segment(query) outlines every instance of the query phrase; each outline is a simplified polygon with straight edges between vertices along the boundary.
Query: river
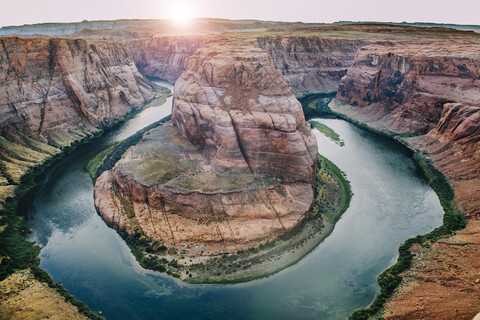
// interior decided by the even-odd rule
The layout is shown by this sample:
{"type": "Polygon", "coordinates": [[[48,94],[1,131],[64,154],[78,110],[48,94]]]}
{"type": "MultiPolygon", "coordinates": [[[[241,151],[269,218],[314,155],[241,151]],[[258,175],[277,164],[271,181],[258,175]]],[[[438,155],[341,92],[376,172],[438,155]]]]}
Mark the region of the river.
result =
{"type": "Polygon", "coordinates": [[[149,108],[105,136],[80,147],[49,171],[41,183],[31,206],[28,227],[34,231],[28,238],[41,245],[41,267],[47,271],[55,281],[60,281],[71,294],[108,319],[346,319],[355,309],[367,306],[380,291],[375,278],[396,260],[398,246],[406,239],[419,234],[425,234],[442,223],[443,210],[435,193],[416,172],[414,163],[397,144],[386,138],[375,135],[338,119],[316,119],[335,130],[345,142],[345,147],[340,147],[315,130],[320,153],[330,159],[346,173],[354,194],[350,207],[338,222],[332,234],[300,262],[270,277],[241,284],[227,285],[199,285],[187,284],[173,277],[141,268],[120,236],[103,222],[94,208],[92,180],[84,168],[89,159],[109,145],[125,138],[147,125],[170,114],[172,101],[170,97],[163,106],[149,108]]]}

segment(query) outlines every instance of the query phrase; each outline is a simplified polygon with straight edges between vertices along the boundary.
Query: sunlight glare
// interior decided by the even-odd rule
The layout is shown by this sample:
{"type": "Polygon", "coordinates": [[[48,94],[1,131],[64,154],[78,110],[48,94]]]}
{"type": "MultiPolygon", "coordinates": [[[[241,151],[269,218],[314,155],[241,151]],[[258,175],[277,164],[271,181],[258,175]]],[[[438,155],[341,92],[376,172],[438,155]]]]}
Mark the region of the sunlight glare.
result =
{"type": "Polygon", "coordinates": [[[183,26],[187,25],[194,16],[194,7],[192,1],[184,0],[177,0],[171,2],[170,10],[169,14],[169,18],[173,20],[175,24],[179,26],[183,26]]]}

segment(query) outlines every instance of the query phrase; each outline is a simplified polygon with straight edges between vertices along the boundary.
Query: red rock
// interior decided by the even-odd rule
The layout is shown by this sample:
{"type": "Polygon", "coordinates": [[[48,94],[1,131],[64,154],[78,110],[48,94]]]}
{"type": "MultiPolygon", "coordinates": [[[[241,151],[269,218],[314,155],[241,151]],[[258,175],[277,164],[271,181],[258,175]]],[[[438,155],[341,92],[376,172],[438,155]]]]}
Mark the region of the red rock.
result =
{"type": "Polygon", "coordinates": [[[305,120],[301,106],[292,93],[288,85],[274,66],[271,58],[266,51],[243,44],[220,43],[199,49],[190,59],[187,70],[176,82],[172,115],[172,122],[182,136],[194,144],[201,145],[209,155],[215,168],[226,169],[237,172],[249,172],[272,175],[276,177],[313,182],[317,150],[316,140],[311,131],[309,125],[305,120]]]}

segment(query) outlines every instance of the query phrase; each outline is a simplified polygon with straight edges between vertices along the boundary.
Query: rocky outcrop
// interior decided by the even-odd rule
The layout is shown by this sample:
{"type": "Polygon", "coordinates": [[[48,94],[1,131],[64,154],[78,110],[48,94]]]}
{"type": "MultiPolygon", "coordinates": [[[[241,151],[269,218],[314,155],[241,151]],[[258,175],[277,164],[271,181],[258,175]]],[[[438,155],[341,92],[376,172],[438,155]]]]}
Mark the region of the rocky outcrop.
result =
{"type": "Polygon", "coordinates": [[[480,150],[478,147],[480,140],[480,106],[472,106],[459,103],[453,104],[445,104],[441,118],[436,127],[427,134],[422,136],[408,139],[409,143],[416,148],[427,151],[438,169],[442,171],[449,179],[455,189],[455,193],[460,206],[471,216],[480,214],[480,198],[478,195],[480,191],[480,150]]]}
{"type": "Polygon", "coordinates": [[[107,223],[113,227],[130,233],[141,232],[148,238],[179,248],[188,255],[208,255],[224,252],[233,252],[259,246],[295,228],[304,220],[313,200],[313,183],[317,149],[316,140],[304,118],[301,106],[280,74],[275,68],[268,53],[250,44],[226,42],[201,48],[190,58],[187,71],[176,82],[171,125],[165,125],[147,133],[140,143],[129,149],[111,171],[104,172],[95,183],[95,205],[107,223]]]}
{"type": "Polygon", "coordinates": [[[173,83],[186,69],[189,57],[195,53],[197,49],[204,46],[208,39],[205,37],[181,36],[175,37],[163,37],[135,40],[125,42],[132,53],[135,63],[142,74],[149,76],[161,78],[173,83]]]}
{"type": "Polygon", "coordinates": [[[172,122],[182,136],[194,145],[203,145],[215,168],[229,170],[235,172],[251,172],[255,174],[266,174],[281,178],[308,181],[313,181],[317,149],[316,140],[305,120],[301,105],[294,97],[288,85],[274,66],[271,58],[266,51],[246,45],[230,45],[227,52],[221,43],[199,49],[195,55],[190,58],[187,71],[176,81],[172,117],[172,122]]]}
{"type": "Polygon", "coordinates": [[[310,36],[287,36],[279,35],[277,36],[267,36],[257,38],[257,43],[259,47],[269,52],[273,59],[275,66],[282,74],[287,82],[292,88],[293,92],[298,96],[314,93],[328,93],[337,91],[341,79],[346,73],[353,63],[355,55],[359,48],[370,42],[365,40],[331,39],[326,37],[310,36]]]}
{"type": "Polygon", "coordinates": [[[480,61],[480,56],[477,44],[451,42],[447,43],[439,42],[430,43],[379,45],[372,45],[364,47],[359,50],[352,67],[341,81],[337,95],[337,99],[358,108],[362,108],[362,112],[371,116],[388,127],[393,131],[405,133],[426,133],[435,127],[441,116],[444,104],[450,102],[459,102],[478,106],[480,99],[480,82],[478,65],[480,61]]]}
{"type": "Polygon", "coordinates": [[[0,126],[9,125],[20,131],[26,131],[38,136],[55,145],[63,144],[54,137],[58,130],[66,131],[79,129],[90,131],[115,123],[127,113],[142,106],[147,101],[153,98],[155,93],[154,85],[144,78],[138,71],[126,46],[118,43],[98,42],[88,42],[83,40],[2,38],[0,50],[0,126]]]}

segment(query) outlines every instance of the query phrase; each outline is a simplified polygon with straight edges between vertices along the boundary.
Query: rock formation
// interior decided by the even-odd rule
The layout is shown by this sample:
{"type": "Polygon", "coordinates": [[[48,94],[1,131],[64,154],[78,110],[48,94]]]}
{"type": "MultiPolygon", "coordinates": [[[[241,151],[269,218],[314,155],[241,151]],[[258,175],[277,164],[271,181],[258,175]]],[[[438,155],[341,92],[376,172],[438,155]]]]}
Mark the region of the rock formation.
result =
{"type": "Polygon", "coordinates": [[[480,83],[478,65],[480,58],[477,44],[452,42],[454,43],[432,42],[434,43],[419,43],[383,45],[372,45],[361,48],[358,52],[353,65],[341,82],[337,95],[337,99],[358,108],[363,108],[362,112],[371,116],[376,120],[384,124],[393,131],[405,133],[426,133],[435,127],[441,116],[444,104],[450,102],[460,102],[474,105],[478,105],[480,100],[480,83]]]}
{"type": "Polygon", "coordinates": [[[204,145],[215,168],[229,170],[235,172],[251,172],[255,174],[266,174],[281,178],[292,178],[296,180],[312,181],[317,150],[316,141],[304,117],[301,105],[294,97],[288,85],[274,66],[268,53],[260,49],[242,45],[229,45],[229,51],[225,51],[220,43],[200,49],[190,58],[188,70],[176,81],[172,117],[172,122],[182,136],[194,145],[204,145]]]}
{"type": "MultiPolygon", "coordinates": [[[[281,72],[287,82],[292,88],[294,94],[298,96],[313,93],[323,93],[337,91],[340,80],[346,73],[348,69],[353,63],[355,54],[360,47],[371,42],[365,40],[331,39],[315,36],[295,36],[279,35],[277,36],[264,36],[256,38],[257,46],[269,52],[276,68],[281,72]]],[[[159,77],[174,83],[186,69],[188,59],[200,48],[211,42],[219,41],[217,36],[170,36],[131,40],[125,42],[130,49],[138,69],[145,75],[159,77]]]]}
{"type": "Polygon", "coordinates": [[[126,113],[139,108],[146,102],[154,97],[155,91],[154,86],[139,73],[126,46],[118,43],[98,42],[88,42],[84,40],[2,38],[0,52],[0,126],[7,124],[21,131],[29,131],[43,137],[56,146],[55,138],[51,137],[52,131],[59,130],[66,131],[82,128],[89,131],[114,123],[123,117],[126,113]]]}
{"type": "Polygon", "coordinates": [[[316,141],[303,115],[301,107],[279,72],[275,69],[268,53],[249,44],[227,42],[202,48],[190,58],[187,70],[176,83],[172,119],[173,125],[166,125],[148,132],[140,143],[129,149],[112,170],[105,172],[97,179],[95,189],[95,202],[97,209],[109,225],[128,232],[142,232],[146,237],[169,245],[173,244],[188,254],[212,254],[222,252],[232,252],[258,246],[298,226],[303,220],[313,200],[313,181],[317,150],[316,141]]]}
{"type": "Polygon", "coordinates": [[[155,96],[155,86],[143,77],[138,71],[126,46],[120,43],[100,42],[91,42],[83,40],[51,39],[40,38],[26,39],[8,37],[0,39],[0,146],[0,204],[8,196],[13,195],[14,185],[19,183],[21,176],[28,168],[39,164],[60,151],[61,147],[67,146],[108,125],[114,124],[131,111],[139,108],[155,96]]]}
{"type": "Polygon", "coordinates": [[[337,99],[355,106],[349,109],[332,104],[336,111],[344,112],[356,120],[391,132],[410,133],[418,136],[403,139],[411,146],[433,160],[435,165],[448,179],[454,188],[458,208],[464,211],[469,218],[468,226],[452,237],[434,243],[427,249],[419,246],[412,249],[414,256],[412,269],[402,275],[405,280],[385,307],[384,318],[389,319],[433,318],[438,319],[470,319],[478,312],[480,291],[477,280],[480,267],[477,260],[480,229],[480,150],[478,146],[480,139],[480,86],[479,69],[480,59],[478,42],[434,41],[428,43],[398,44],[387,46],[373,45],[360,49],[353,66],[341,81],[337,99]]]}
{"type": "Polygon", "coordinates": [[[176,81],[179,77],[186,69],[189,57],[195,53],[197,49],[204,46],[208,39],[207,37],[183,36],[175,37],[162,37],[127,41],[126,44],[132,53],[135,63],[142,74],[167,80],[172,83],[176,81]]]}
{"type": "Polygon", "coordinates": [[[276,68],[281,72],[287,82],[292,88],[293,92],[298,96],[314,93],[328,93],[337,91],[341,79],[353,63],[355,55],[359,48],[370,42],[364,40],[332,39],[316,36],[293,36],[278,35],[276,36],[266,36],[257,38],[258,46],[271,54],[276,68]]]}

